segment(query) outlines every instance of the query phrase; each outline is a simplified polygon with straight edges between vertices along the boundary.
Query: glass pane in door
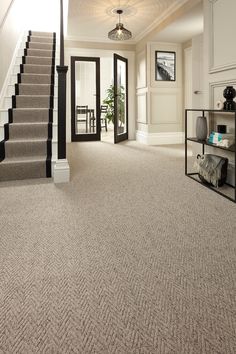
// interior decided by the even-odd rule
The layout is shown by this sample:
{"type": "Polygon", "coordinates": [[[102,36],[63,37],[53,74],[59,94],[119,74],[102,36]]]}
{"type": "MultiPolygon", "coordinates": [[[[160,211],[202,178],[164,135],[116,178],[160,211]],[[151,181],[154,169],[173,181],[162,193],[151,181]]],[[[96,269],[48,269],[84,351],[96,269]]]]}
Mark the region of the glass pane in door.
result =
{"type": "Polygon", "coordinates": [[[115,95],[114,104],[114,139],[115,143],[117,143],[128,139],[128,60],[114,53],[114,97],[115,95]]]}
{"type": "Polygon", "coordinates": [[[76,61],[75,64],[75,134],[97,134],[97,128],[96,119],[97,115],[96,92],[96,62],[82,61],[76,61]]]}
{"type": "Polygon", "coordinates": [[[126,111],[126,64],[125,62],[118,59],[117,62],[117,133],[118,135],[126,133],[126,118],[127,120],[126,111]]]}

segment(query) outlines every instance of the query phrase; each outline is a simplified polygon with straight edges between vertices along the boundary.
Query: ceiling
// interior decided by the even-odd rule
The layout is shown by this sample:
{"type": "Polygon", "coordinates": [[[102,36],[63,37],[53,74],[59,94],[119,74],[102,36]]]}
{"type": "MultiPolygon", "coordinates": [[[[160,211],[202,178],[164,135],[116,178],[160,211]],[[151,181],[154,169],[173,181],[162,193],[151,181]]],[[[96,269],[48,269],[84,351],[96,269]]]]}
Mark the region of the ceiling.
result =
{"type": "MultiPolygon", "coordinates": [[[[169,16],[185,3],[192,0],[69,0],[67,37],[83,41],[94,41],[103,42],[110,41],[107,37],[108,32],[115,27],[115,25],[118,21],[118,17],[116,13],[116,9],[122,9],[124,12],[121,17],[121,21],[127,29],[131,31],[133,35],[133,39],[126,41],[128,44],[135,43],[142,38],[149,32],[154,29],[156,25],[169,16]]],[[[186,18],[185,23],[189,26],[190,22],[193,24],[194,19],[199,22],[199,13],[196,13],[189,22],[186,18]]],[[[182,23],[176,24],[177,28],[182,23]]]]}
{"type": "Polygon", "coordinates": [[[203,5],[204,4],[200,3],[194,7],[189,11],[161,31],[156,34],[153,38],[153,40],[168,42],[172,41],[178,43],[183,43],[197,35],[203,32],[203,5]]]}

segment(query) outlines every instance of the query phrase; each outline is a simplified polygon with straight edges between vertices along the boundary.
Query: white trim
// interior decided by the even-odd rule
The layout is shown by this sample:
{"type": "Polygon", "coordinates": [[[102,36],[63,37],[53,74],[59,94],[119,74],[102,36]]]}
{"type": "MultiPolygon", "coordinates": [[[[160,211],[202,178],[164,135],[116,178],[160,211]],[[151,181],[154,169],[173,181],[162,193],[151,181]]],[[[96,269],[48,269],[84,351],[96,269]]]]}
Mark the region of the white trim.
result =
{"type": "Polygon", "coordinates": [[[168,18],[181,7],[189,1],[190,0],[175,0],[174,3],[163,12],[162,12],[160,16],[156,19],[143,31],[139,34],[134,37],[134,41],[137,43],[141,40],[146,36],[160,24],[166,20],[168,18]]]}
{"type": "Polygon", "coordinates": [[[210,19],[209,27],[210,37],[209,56],[209,73],[211,74],[228,70],[235,69],[236,67],[236,61],[216,66],[214,62],[214,4],[219,0],[214,0],[210,2],[210,12],[209,21],[210,19]]]}
{"type": "Polygon", "coordinates": [[[136,140],[141,143],[148,145],[159,145],[178,144],[183,144],[184,142],[184,132],[169,132],[155,133],[151,133],[140,131],[136,131],[136,140]]]}
{"type": "Polygon", "coordinates": [[[216,109],[216,102],[214,102],[214,88],[216,87],[220,87],[225,88],[225,87],[230,85],[235,86],[236,84],[236,79],[232,79],[230,80],[223,80],[212,82],[209,83],[209,88],[210,102],[210,106],[216,109]]]}
{"type": "MultiPolygon", "coordinates": [[[[66,36],[65,39],[67,41],[73,41],[86,42],[90,43],[91,42],[97,43],[112,44],[117,44],[117,41],[108,39],[108,38],[95,37],[77,36],[66,36]]],[[[122,44],[120,41],[119,44],[126,45],[135,45],[137,42],[134,40],[128,40],[127,42],[123,41],[122,44]]]]}
{"type": "Polygon", "coordinates": [[[70,168],[67,159],[61,159],[55,161],[53,173],[54,183],[66,183],[70,181],[70,168]]]}
{"type": "Polygon", "coordinates": [[[2,89],[0,93],[0,107],[4,106],[3,105],[4,98],[6,95],[8,85],[11,81],[11,76],[13,72],[15,63],[17,59],[18,54],[22,40],[25,35],[25,31],[22,31],[17,42],[12,58],[8,71],[3,84],[2,89]]]}

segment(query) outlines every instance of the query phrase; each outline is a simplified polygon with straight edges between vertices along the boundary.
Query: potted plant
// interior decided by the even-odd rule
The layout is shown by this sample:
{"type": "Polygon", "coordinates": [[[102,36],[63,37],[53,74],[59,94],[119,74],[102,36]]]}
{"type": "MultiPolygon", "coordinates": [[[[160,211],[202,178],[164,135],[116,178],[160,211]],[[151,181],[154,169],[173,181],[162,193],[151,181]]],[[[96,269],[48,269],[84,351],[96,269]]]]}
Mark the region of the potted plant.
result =
{"type": "MultiPolygon", "coordinates": [[[[119,86],[117,90],[118,100],[117,105],[118,103],[118,132],[120,133],[124,131],[125,113],[125,90],[123,86],[119,86]]],[[[106,104],[108,107],[107,112],[105,117],[108,121],[110,123],[111,121],[114,125],[114,97],[115,99],[114,90],[114,85],[110,85],[110,86],[106,91],[107,97],[103,100],[103,104],[106,104]]]]}

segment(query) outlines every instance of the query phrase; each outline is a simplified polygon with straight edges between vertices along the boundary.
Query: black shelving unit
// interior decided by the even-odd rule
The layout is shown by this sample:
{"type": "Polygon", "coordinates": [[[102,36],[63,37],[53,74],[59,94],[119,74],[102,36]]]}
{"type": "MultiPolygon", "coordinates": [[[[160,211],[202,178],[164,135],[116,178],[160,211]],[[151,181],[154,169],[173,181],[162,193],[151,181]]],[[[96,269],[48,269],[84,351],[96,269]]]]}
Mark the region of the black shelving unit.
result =
{"type": "Polygon", "coordinates": [[[220,113],[229,114],[234,120],[234,132],[235,144],[236,142],[236,111],[217,110],[203,109],[185,109],[185,175],[190,178],[215,192],[228,199],[236,203],[236,165],[235,168],[235,185],[233,186],[227,183],[226,184],[233,189],[234,197],[227,195],[223,192],[222,187],[216,188],[209,184],[205,184],[201,182],[198,178],[198,173],[188,172],[187,144],[189,140],[190,141],[202,145],[202,154],[206,153],[205,152],[205,146],[209,146],[229,152],[234,153],[234,166],[236,161],[236,149],[234,143],[234,147],[227,148],[215,145],[210,143],[206,140],[200,140],[194,137],[188,137],[188,112],[200,112],[203,117],[205,117],[207,113],[217,113],[222,114],[220,113]]]}

